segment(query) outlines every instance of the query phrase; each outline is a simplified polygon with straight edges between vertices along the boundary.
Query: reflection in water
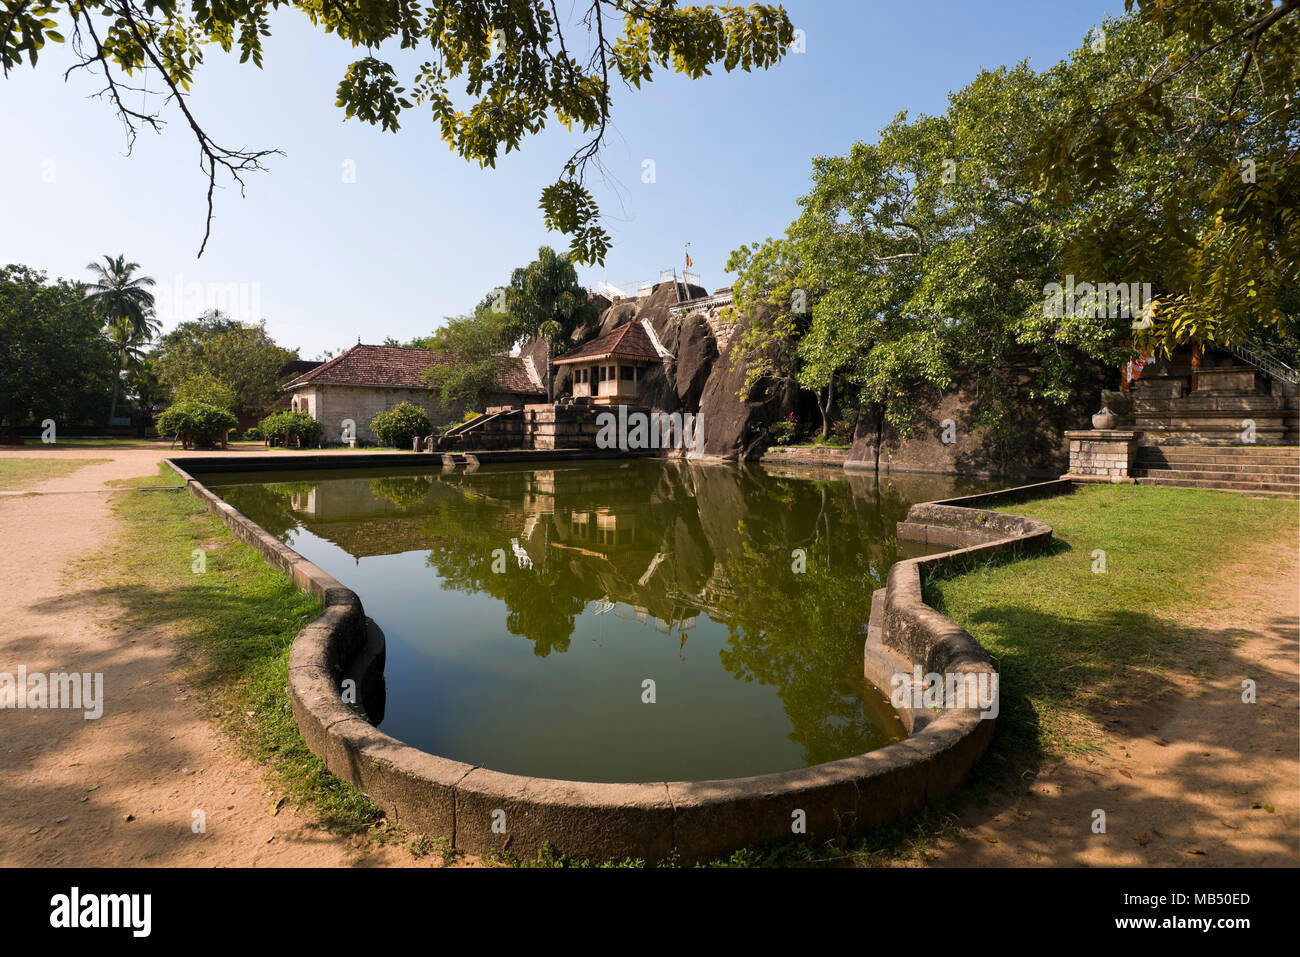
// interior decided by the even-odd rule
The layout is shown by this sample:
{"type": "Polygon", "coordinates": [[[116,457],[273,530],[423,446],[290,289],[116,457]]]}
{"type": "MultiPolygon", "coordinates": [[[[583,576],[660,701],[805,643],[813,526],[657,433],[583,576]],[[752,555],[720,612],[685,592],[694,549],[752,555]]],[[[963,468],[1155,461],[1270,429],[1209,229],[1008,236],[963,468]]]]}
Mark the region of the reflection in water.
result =
{"type": "Polygon", "coordinates": [[[419,747],[499,770],[585,780],[653,780],[739,776],[811,765],[880,747],[903,733],[885,697],[862,680],[862,647],[871,596],[896,560],[921,551],[897,540],[895,527],[911,502],[964,492],[946,478],[902,477],[876,485],[873,477],[835,472],[811,478],[744,467],[638,460],[566,463],[550,470],[494,465],[473,471],[406,475],[365,471],[218,476],[208,484],[255,521],[354,588],[389,640],[385,729],[419,747]],[[645,679],[654,681],[655,703],[645,703],[645,679]]]}

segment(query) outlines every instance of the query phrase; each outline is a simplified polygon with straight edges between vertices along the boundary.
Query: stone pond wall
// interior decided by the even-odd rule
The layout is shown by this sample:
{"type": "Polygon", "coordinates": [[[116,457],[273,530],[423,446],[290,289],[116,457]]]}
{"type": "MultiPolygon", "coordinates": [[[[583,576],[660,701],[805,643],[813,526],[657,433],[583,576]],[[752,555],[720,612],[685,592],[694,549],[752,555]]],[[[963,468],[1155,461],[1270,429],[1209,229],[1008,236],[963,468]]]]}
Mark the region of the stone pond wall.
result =
{"type": "MultiPolygon", "coordinates": [[[[273,537],[186,472],[203,470],[203,459],[168,460],[194,494],[240,538],[322,603],[326,610],[295,638],[290,657],[288,691],[295,719],[306,742],[333,773],[368,793],[393,819],[428,834],[446,836],[460,851],[534,857],[546,844],[574,858],[600,860],[634,857],[654,862],[675,854],[685,861],[707,859],[749,843],[791,836],[791,821],[802,811],[810,841],[879,824],[917,809],[956,787],[988,745],[995,723],[974,708],[949,701],[936,712],[903,707],[898,713],[911,734],[905,740],[850,758],[784,773],[717,781],[598,784],[510,775],[421,752],[382,732],[341,700],[341,683],[350,677],[363,689],[374,685],[383,667],[383,635],[365,615],[358,595],[273,537]],[[497,812],[505,812],[505,833],[492,829],[497,812]]],[[[943,565],[1040,548],[1049,543],[1052,529],[1038,521],[972,508],[980,497],[914,506],[899,527],[900,537],[921,535],[928,541],[948,528],[959,550],[896,564],[873,602],[864,655],[864,675],[887,691],[894,676],[911,674],[913,669],[975,677],[993,675],[993,665],[979,644],[955,623],[923,603],[921,588],[926,573],[943,565]]],[[[265,460],[219,458],[221,469],[256,468],[265,460]]],[[[335,458],[323,465],[340,469],[369,463],[335,458]]],[[[519,454],[484,452],[481,459],[519,454]]]]}

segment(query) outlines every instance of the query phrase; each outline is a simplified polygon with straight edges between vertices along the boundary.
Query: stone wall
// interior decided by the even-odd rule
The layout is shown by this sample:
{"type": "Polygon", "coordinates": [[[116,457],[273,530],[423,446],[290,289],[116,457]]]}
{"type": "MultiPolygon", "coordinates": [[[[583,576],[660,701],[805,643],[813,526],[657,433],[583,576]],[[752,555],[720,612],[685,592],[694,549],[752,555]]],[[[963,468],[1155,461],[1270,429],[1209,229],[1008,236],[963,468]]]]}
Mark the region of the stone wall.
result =
{"type": "Polygon", "coordinates": [[[1064,433],[1069,447],[1069,477],[1088,481],[1119,482],[1133,482],[1129,471],[1134,466],[1138,432],[1125,430],[1072,430],[1064,433]]]}
{"type": "MultiPolygon", "coordinates": [[[[445,405],[439,402],[434,393],[427,389],[389,388],[329,384],[309,385],[294,391],[294,397],[307,403],[307,411],[324,426],[326,443],[341,441],[344,419],[352,419],[355,423],[357,440],[375,444],[378,440],[369,425],[376,415],[405,402],[424,409],[429,416],[431,427],[461,420],[466,410],[461,402],[445,405]]],[[[507,394],[492,393],[486,396],[486,405],[519,405],[519,400],[507,394]]]]}

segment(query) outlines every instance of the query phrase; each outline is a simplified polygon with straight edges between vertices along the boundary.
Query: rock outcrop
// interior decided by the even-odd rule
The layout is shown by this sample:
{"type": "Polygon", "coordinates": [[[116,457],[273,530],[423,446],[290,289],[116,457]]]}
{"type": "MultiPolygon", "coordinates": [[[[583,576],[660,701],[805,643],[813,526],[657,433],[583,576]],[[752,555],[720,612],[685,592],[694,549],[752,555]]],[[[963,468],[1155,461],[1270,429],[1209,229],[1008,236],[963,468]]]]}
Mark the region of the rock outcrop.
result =
{"type": "MultiPolygon", "coordinates": [[[[743,401],[738,395],[745,378],[743,362],[732,368],[732,344],[722,351],[708,321],[699,313],[678,316],[676,309],[682,301],[707,297],[705,288],[681,283],[660,283],[647,298],[612,302],[593,296],[593,304],[605,306],[597,322],[577,328],[571,337],[571,349],[630,322],[645,322],[664,351],[659,364],[643,372],[640,388],[640,402],[654,409],[666,412],[701,413],[705,439],[704,454],[709,458],[729,459],[757,457],[767,445],[766,426],[793,409],[794,390],[786,387],[754,401],[743,401]]],[[[564,366],[552,366],[553,395],[560,399],[572,392],[571,372],[564,366]]],[[[532,358],[540,376],[545,377],[546,344],[535,340],[525,344],[521,353],[532,358]]]]}

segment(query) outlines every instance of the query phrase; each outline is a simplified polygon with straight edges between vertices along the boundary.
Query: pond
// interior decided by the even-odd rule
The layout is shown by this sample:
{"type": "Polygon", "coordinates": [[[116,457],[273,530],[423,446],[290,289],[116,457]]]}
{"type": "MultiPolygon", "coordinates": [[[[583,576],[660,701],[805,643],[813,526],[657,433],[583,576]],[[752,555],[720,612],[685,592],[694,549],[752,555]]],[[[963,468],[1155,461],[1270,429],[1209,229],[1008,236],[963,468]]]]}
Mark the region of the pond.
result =
{"type": "Polygon", "coordinates": [[[629,782],[720,779],[797,769],[879,748],[905,735],[886,696],[863,679],[862,652],[872,596],[895,561],[934,550],[897,540],[895,526],[911,503],[981,490],[988,484],[944,477],[895,475],[884,480],[840,470],[771,472],[755,467],[641,459],[563,462],[547,468],[502,464],[466,471],[367,469],[225,474],[203,478],[213,491],[355,591],[387,637],[385,700],[369,710],[385,732],[430,753],[503,772],[580,781],[629,782]]]}

